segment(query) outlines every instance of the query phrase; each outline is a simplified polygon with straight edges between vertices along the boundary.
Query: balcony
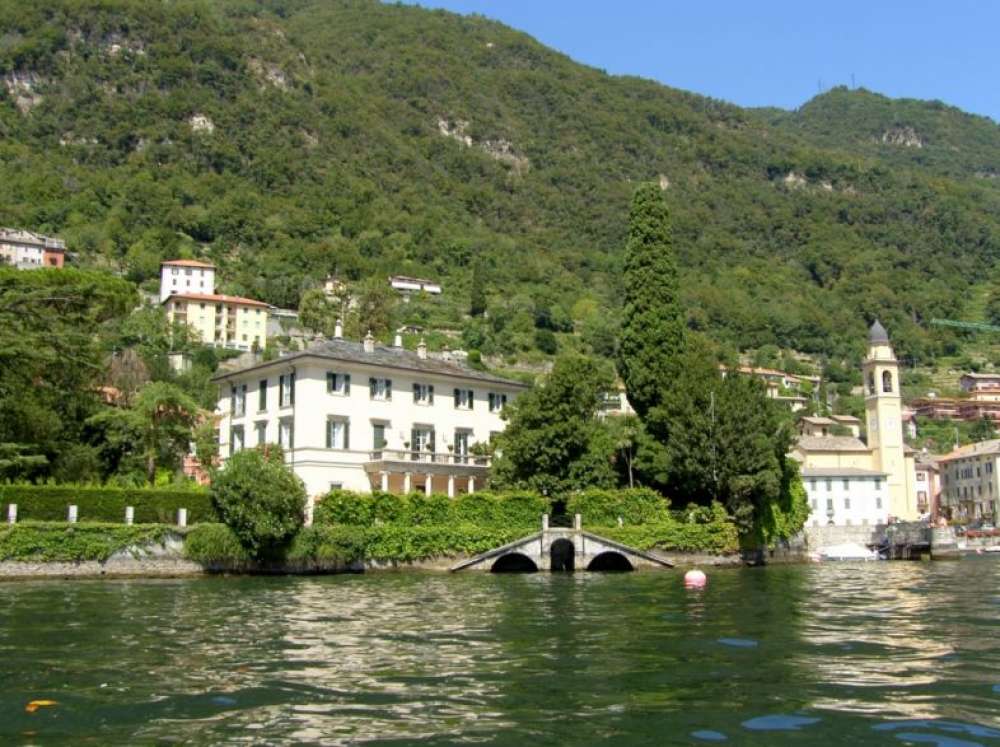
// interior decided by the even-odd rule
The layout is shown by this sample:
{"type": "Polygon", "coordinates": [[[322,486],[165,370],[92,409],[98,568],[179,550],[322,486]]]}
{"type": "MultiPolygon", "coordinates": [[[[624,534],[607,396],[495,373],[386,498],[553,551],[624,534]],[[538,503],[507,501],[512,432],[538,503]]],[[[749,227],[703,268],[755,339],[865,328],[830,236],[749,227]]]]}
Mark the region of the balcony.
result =
{"type": "Polygon", "coordinates": [[[402,449],[382,449],[369,452],[365,468],[374,489],[397,493],[408,493],[414,490],[445,493],[451,496],[461,493],[474,492],[477,486],[481,487],[487,477],[492,458],[484,455],[459,454],[402,449]]]}

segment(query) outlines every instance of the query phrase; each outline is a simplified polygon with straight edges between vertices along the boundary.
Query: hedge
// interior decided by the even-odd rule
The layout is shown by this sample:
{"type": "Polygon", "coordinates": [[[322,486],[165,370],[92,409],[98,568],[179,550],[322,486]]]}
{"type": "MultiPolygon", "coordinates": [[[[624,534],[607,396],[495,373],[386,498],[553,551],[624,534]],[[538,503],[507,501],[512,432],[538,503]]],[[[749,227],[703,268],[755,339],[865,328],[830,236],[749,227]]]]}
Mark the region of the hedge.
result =
{"type": "Polygon", "coordinates": [[[661,522],[639,525],[625,526],[595,527],[591,531],[607,538],[641,550],[693,551],[723,554],[736,552],[739,548],[739,536],[735,525],[729,521],[714,521],[702,524],[684,523],[668,519],[661,522]]]}
{"type": "Polygon", "coordinates": [[[0,485],[0,505],[3,513],[0,520],[6,520],[8,504],[18,504],[18,520],[66,521],[68,505],[77,505],[79,522],[94,522],[124,523],[126,505],[135,508],[134,522],[139,523],[175,524],[178,508],[187,508],[189,524],[219,521],[208,492],[201,489],[151,488],[86,487],[66,485],[16,485],[0,485]]]}
{"type": "Polygon", "coordinates": [[[526,529],[540,526],[541,515],[551,510],[549,502],[541,496],[531,493],[494,494],[486,492],[463,494],[453,499],[441,494],[425,495],[417,492],[406,496],[379,492],[367,494],[336,490],[331,492],[318,503],[314,511],[314,524],[328,526],[338,525],[367,526],[385,525],[414,527],[462,524],[501,528],[514,527],[526,529]]]}
{"type": "Polygon", "coordinates": [[[620,517],[625,525],[633,525],[662,522],[670,518],[669,501],[654,490],[647,488],[641,488],[618,490],[607,490],[594,488],[582,491],[569,497],[566,504],[567,514],[581,514],[584,525],[616,526],[620,517]]]}
{"type": "Polygon", "coordinates": [[[216,523],[203,523],[191,528],[185,536],[184,553],[190,559],[206,565],[223,562],[230,563],[245,563],[251,560],[250,552],[241,544],[234,531],[224,524],[216,523]]]}
{"type": "Polygon", "coordinates": [[[23,522],[0,529],[0,560],[51,562],[104,561],[112,555],[132,547],[141,546],[162,540],[171,528],[161,525],[133,525],[92,523],[82,524],[70,524],[62,522],[23,522]]]}

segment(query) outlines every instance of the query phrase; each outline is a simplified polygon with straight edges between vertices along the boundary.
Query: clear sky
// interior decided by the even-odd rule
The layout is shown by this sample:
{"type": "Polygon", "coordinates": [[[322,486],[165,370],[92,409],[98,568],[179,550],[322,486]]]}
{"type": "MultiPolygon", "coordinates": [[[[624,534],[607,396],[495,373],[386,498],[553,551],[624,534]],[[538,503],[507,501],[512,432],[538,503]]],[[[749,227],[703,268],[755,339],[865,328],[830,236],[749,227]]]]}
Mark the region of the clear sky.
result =
{"type": "Polygon", "coordinates": [[[616,74],[633,74],[745,106],[797,107],[822,89],[855,81],[857,85],[894,97],[937,99],[1000,122],[1000,0],[825,0],[602,0],[421,0],[420,5],[466,13],[479,13],[527,33],[576,60],[616,74]]]}

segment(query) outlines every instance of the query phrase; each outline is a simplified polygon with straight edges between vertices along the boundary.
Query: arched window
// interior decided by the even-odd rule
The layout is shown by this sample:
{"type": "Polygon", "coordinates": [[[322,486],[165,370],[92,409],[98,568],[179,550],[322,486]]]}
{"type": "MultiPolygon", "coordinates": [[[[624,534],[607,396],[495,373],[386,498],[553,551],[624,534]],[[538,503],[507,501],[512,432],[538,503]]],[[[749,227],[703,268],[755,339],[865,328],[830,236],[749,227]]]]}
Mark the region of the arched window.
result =
{"type": "Polygon", "coordinates": [[[868,388],[869,394],[874,395],[876,391],[875,377],[873,372],[869,372],[868,377],[868,388]]]}
{"type": "Polygon", "coordinates": [[[887,370],[883,372],[882,377],[882,384],[883,392],[887,393],[892,392],[892,377],[891,372],[887,370]]]}

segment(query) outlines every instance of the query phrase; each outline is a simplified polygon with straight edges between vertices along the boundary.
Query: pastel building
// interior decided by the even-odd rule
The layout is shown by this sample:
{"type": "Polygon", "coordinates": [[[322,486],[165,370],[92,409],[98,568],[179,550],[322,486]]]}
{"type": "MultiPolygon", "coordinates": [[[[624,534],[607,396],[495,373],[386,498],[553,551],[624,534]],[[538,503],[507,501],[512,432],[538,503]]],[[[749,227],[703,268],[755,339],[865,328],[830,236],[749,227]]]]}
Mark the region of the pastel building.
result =
{"type": "Polygon", "coordinates": [[[911,520],[919,517],[915,479],[915,450],[906,445],[904,440],[898,364],[886,331],[877,320],[869,331],[868,352],[862,363],[864,386],[867,441],[862,441],[855,432],[849,419],[815,419],[829,422],[809,423],[792,450],[792,456],[800,461],[810,504],[813,509],[809,524],[886,523],[890,518],[911,520]],[[833,425],[849,428],[852,435],[832,435],[833,425]],[[841,496],[827,494],[836,492],[838,483],[841,496]],[[843,497],[848,498],[849,508],[843,505],[843,497]]]}
{"type": "Polygon", "coordinates": [[[20,269],[60,268],[64,267],[66,247],[63,240],[13,228],[0,228],[0,264],[12,265],[20,269]]]}
{"type": "Polygon", "coordinates": [[[163,303],[169,321],[183,323],[197,333],[203,343],[219,347],[246,351],[263,349],[266,344],[269,305],[252,299],[225,295],[190,293],[171,294],[163,303]]]}
{"type": "Polygon", "coordinates": [[[1000,484],[997,479],[1000,468],[1000,440],[996,439],[961,447],[937,459],[941,483],[940,511],[954,521],[970,521],[976,519],[986,519],[995,520],[1000,513],[998,502],[1000,498],[1000,484]]]}
{"type": "Polygon", "coordinates": [[[430,357],[422,343],[415,352],[403,349],[399,336],[393,346],[377,345],[370,335],[362,342],[347,341],[338,335],[299,352],[271,361],[219,374],[220,449],[223,459],[243,448],[274,442],[284,448],[287,460],[314,499],[335,488],[367,492],[377,489],[397,493],[416,491],[443,493],[452,496],[482,488],[488,475],[491,459],[475,446],[487,444],[504,429],[503,410],[526,386],[519,383],[466,367],[459,362],[430,357]]]}

